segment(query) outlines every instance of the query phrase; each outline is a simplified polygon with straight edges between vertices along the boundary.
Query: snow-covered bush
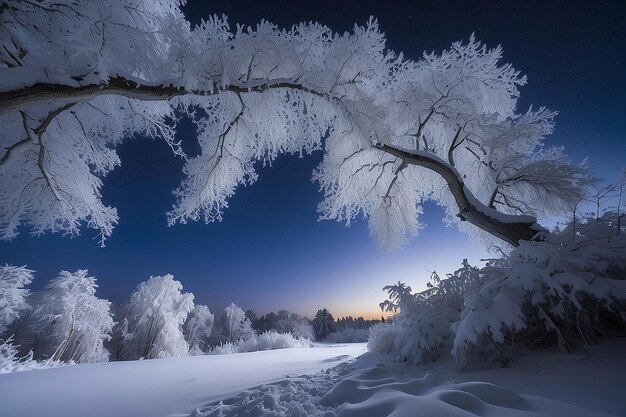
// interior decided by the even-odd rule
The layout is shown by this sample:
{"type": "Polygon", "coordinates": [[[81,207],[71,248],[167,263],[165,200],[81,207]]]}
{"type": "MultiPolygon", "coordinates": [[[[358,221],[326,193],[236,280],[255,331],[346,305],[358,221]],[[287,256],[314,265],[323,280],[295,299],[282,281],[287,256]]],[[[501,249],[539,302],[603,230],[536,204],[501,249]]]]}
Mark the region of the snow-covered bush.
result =
{"type": "Polygon", "coordinates": [[[195,305],[193,309],[189,314],[184,324],[183,331],[186,339],[190,347],[190,353],[194,355],[199,355],[207,352],[209,345],[209,337],[210,337],[214,322],[214,315],[210,313],[210,311],[208,307],[204,305],[195,305]]]}
{"type": "Polygon", "coordinates": [[[61,271],[58,276],[47,284],[44,290],[34,296],[33,309],[27,318],[25,339],[30,343],[19,341],[22,348],[33,349],[35,359],[47,359],[53,361],[84,363],[108,361],[109,353],[103,344],[109,340],[114,323],[110,311],[110,302],[98,298],[95,294],[98,286],[95,278],[87,275],[88,270],[79,270],[75,272],[61,271]]]}
{"type": "Polygon", "coordinates": [[[337,343],[348,343],[367,342],[369,334],[369,329],[358,329],[346,328],[329,334],[325,340],[326,342],[337,343]]]}
{"type": "Polygon", "coordinates": [[[183,285],[170,274],[163,276],[153,276],[148,281],[140,283],[135,292],[131,295],[129,304],[125,307],[126,315],[120,327],[122,345],[120,351],[119,359],[129,360],[143,358],[157,358],[186,356],[189,352],[189,346],[184,336],[182,327],[188,315],[193,309],[193,294],[181,292],[183,285]]]}
{"type": "Polygon", "coordinates": [[[396,320],[391,319],[383,323],[378,323],[372,326],[369,331],[369,336],[367,341],[368,351],[389,354],[397,351],[395,344],[395,340],[401,331],[401,327],[397,324],[396,320]]]}
{"type": "Polygon", "coordinates": [[[623,331],[626,320],[626,296],[623,291],[612,285],[607,277],[611,270],[623,269],[626,264],[626,236],[622,234],[616,235],[614,227],[604,234],[605,224],[589,219],[580,225],[575,235],[570,236],[570,227],[554,235],[546,242],[524,242],[506,258],[492,261],[481,271],[485,283],[480,290],[465,297],[465,307],[458,321],[453,325],[454,341],[452,352],[461,367],[467,367],[477,358],[497,361],[506,363],[518,347],[525,346],[532,348],[549,347],[570,351],[593,343],[614,325],[623,331]]]}
{"type": "Polygon", "coordinates": [[[434,274],[427,290],[413,295],[405,284],[386,287],[391,299],[381,304],[381,308],[398,312],[391,323],[379,324],[372,328],[368,345],[372,351],[398,353],[398,360],[409,360],[415,363],[437,359],[444,350],[449,348],[459,368],[469,368],[481,360],[505,364],[522,349],[555,348],[569,351],[592,343],[612,330],[626,332],[626,294],[609,279],[619,277],[618,271],[626,271],[626,233],[616,228],[617,222],[609,212],[600,218],[592,218],[568,226],[549,235],[545,241],[524,241],[506,257],[491,260],[480,270],[471,266],[464,260],[463,267],[443,279],[434,274]]]}
{"type": "Polygon", "coordinates": [[[33,279],[33,271],[26,268],[25,266],[19,267],[8,265],[0,266],[0,336],[7,330],[10,325],[22,315],[25,311],[30,308],[26,300],[29,294],[29,290],[24,288],[31,283],[33,279]]]}
{"type": "Polygon", "coordinates": [[[449,327],[458,319],[464,297],[468,291],[480,285],[478,269],[472,266],[464,258],[461,268],[447,275],[446,279],[441,279],[437,273],[433,271],[427,290],[413,294],[410,287],[401,282],[384,287],[390,298],[379,305],[383,311],[394,311],[398,313],[391,319],[391,323],[378,325],[370,332],[369,349],[373,351],[385,353],[396,352],[398,361],[410,361],[417,364],[438,359],[451,336],[449,327]],[[390,340],[383,340],[386,336],[390,340]]]}
{"type": "Polygon", "coordinates": [[[14,344],[12,338],[9,338],[5,341],[0,342],[0,374],[14,372],[57,366],[59,364],[50,361],[38,362],[34,360],[32,351],[28,352],[25,356],[20,357],[18,347],[14,344]]]}
{"type": "Polygon", "coordinates": [[[267,331],[257,335],[253,335],[246,339],[241,339],[235,342],[231,342],[220,345],[213,348],[210,353],[215,354],[237,353],[257,351],[291,348],[301,348],[310,347],[311,341],[305,338],[297,338],[288,333],[279,333],[275,331],[267,331]]]}

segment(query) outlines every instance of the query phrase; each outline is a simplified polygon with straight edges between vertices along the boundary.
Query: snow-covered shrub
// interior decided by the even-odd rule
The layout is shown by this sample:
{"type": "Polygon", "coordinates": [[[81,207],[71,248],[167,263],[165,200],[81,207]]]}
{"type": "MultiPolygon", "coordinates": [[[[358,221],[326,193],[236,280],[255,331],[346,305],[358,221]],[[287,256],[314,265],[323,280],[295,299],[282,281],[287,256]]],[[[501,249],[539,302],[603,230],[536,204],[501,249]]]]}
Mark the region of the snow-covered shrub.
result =
{"type": "Polygon", "coordinates": [[[228,342],[217,345],[215,346],[207,353],[212,354],[225,354],[240,353],[238,343],[228,342]]]}
{"type": "Polygon", "coordinates": [[[52,361],[84,363],[108,361],[109,353],[103,344],[109,340],[114,323],[110,311],[110,302],[98,298],[95,294],[98,286],[95,278],[87,275],[87,270],[79,270],[75,272],[61,271],[58,276],[47,284],[44,290],[34,296],[33,309],[27,318],[25,334],[30,344],[19,341],[23,348],[33,349],[35,359],[48,359],[52,361]]]}
{"type": "Polygon", "coordinates": [[[302,347],[310,347],[310,339],[298,338],[289,333],[280,333],[272,331],[268,331],[252,338],[247,341],[243,340],[243,351],[248,351],[269,350],[302,347]]]}
{"type": "Polygon", "coordinates": [[[395,320],[391,319],[383,323],[378,323],[372,326],[369,331],[369,336],[367,342],[368,351],[389,354],[397,351],[394,341],[402,329],[398,326],[395,320]]]}
{"type": "Polygon", "coordinates": [[[33,359],[33,352],[31,351],[24,355],[20,355],[18,346],[13,343],[13,339],[11,337],[5,341],[0,343],[0,374],[7,373],[25,371],[37,369],[45,369],[67,365],[61,362],[48,360],[42,361],[37,361],[33,359]]]}
{"type": "Polygon", "coordinates": [[[169,273],[164,276],[153,276],[148,281],[140,283],[131,296],[129,304],[125,307],[126,315],[120,327],[122,344],[119,358],[125,360],[187,356],[189,352],[189,346],[184,336],[182,327],[188,315],[194,309],[192,293],[182,293],[182,284],[169,273]]]}
{"type": "Polygon", "coordinates": [[[210,311],[208,307],[204,305],[195,305],[193,309],[189,314],[183,326],[183,331],[186,339],[190,347],[190,353],[194,355],[200,355],[208,351],[210,337],[214,322],[214,315],[210,313],[210,311]]]}
{"type": "Polygon", "coordinates": [[[400,330],[394,341],[395,348],[399,354],[397,358],[398,361],[408,361],[418,364],[437,360],[441,355],[450,336],[449,329],[455,318],[458,317],[458,311],[447,308],[435,312],[431,311],[414,312],[410,314],[398,316],[395,321],[400,330]]]}
{"type": "Polygon", "coordinates": [[[370,331],[369,350],[381,352],[396,352],[400,360],[410,360],[416,363],[436,359],[444,349],[450,346],[452,354],[459,368],[469,368],[480,360],[505,364],[522,349],[553,348],[572,350],[592,343],[610,331],[626,332],[626,294],[611,282],[611,278],[620,277],[619,271],[626,271],[626,233],[615,226],[620,223],[609,214],[568,226],[549,235],[545,241],[524,241],[506,257],[491,260],[480,270],[471,266],[464,260],[462,268],[442,280],[435,273],[427,291],[411,295],[410,288],[402,284],[385,287],[391,299],[381,304],[381,308],[398,312],[391,323],[377,325],[370,331]]]}
{"type": "Polygon", "coordinates": [[[369,334],[369,329],[358,329],[346,328],[329,334],[324,341],[334,343],[348,343],[367,342],[369,334]]]}
{"type": "Polygon", "coordinates": [[[32,351],[25,356],[20,358],[18,348],[13,342],[14,339],[10,338],[0,343],[0,374],[20,371],[34,369],[40,367],[45,367],[45,365],[40,364],[33,359],[32,351]]]}
{"type": "Polygon", "coordinates": [[[493,261],[481,271],[485,283],[480,290],[465,298],[465,307],[459,319],[452,327],[455,336],[452,353],[461,367],[467,367],[477,358],[506,363],[518,347],[525,346],[531,348],[546,347],[570,351],[593,343],[613,325],[623,328],[626,321],[626,295],[607,280],[608,271],[623,267],[626,263],[626,235],[615,235],[615,229],[604,230],[606,225],[591,220],[579,225],[579,230],[571,237],[569,228],[551,236],[547,242],[523,242],[506,258],[493,261]]]}
{"type": "Polygon", "coordinates": [[[211,350],[210,354],[216,354],[237,353],[257,351],[291,348],[299,348],[310,347],[311,343],[309,339],[301,338],[297,338],[288,333],[279,333],[275,331],[267,331],[257,335],[253,335],[246,339],[241,339],[236,342],[230,342],[217,346],[211,350]]]}
{"type": "Polygon", "coordinates": [[[26,300],[29,294],[29,290],[24,288],[32,282],[33,278],[33,271],[26,268],[25,266],[19,267],[8,265],[0,266],[0,335],[2,335],[14,321],[18,319],[25,311],[30,308],[26,300]]]}
{"type": "Polygon", "coordinates": [[[441,279],[437,273],[433,272],[427,290],[413,294],[410,287],[401,282],[384,287],[390,298],[379,305],[382,310],[398,312],[390,324],[379,324],[370,333],[370,339],[368,343],[370,350],[386,353],[396,352],[398,361],[408,361],[418,364],[427,361],[433,361],[438,359],[451,338],[450,327],[459,316],[464,296],[471,290],[480,285],[478,269],[472,266],[464,258],[461,268],[447,275],[446,279],[441,279]],[[387,336],[391,340],[382,340],[387,336]]]}

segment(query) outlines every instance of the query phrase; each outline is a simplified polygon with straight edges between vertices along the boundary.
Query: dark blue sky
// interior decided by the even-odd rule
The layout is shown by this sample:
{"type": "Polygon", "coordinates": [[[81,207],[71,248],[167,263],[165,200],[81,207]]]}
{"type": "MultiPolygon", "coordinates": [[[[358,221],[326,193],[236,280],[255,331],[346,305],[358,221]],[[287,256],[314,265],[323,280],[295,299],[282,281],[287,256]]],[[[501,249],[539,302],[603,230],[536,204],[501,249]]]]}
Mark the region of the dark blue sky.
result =
{"type": "MultiPolygon", "coordinates": [[[[318,307],[329,307],[336,316],[346,314],[376,314],[377,303],[384,298],[381,286],[400,279],[419,289],[425,285],[429,270],[450,271],[464,256],[477,261],[485,251],[456,230],[442,226],[440,209],[428,204],[423,220],[429,226],[401,252],[391,254],[379,249],[369,236],[365,222],[360,221],[349,228],[335,222],[317,222],[316,206],[321,196],[309,177],[322,156],[318,154],[300,159],[291,155],[279,158],[272,168],[261,169],[258,183],[238,190],[220,224],[193,223],[167,228],[164,212],[175,202],[171,192],[180,183],[182,161],[172,157],[165,143],[138,138],[123,144],[119,150],[123,165],[106,178],[102,196],[107,204],[118,207],[120,222],[104,249],[100,248],[89,230],[77,239],[53,235],[34,238],[24,234],[10,242],[0,242],[0,263],[28,264],[38,272],[33,288],[40,288],[61,269],[86,268],[99,279],[101,296],[122,303],[137,284],[152,275],[172,272],[196,298],[216,312],[232,301],[261,313],[284,308],[311,316],[318,307]]],[[[264,18],[285,27],[301,21],[317,20],[338,31],[350,30],[354,23],[364,23],[370,15],[377,17],[391,49],[404,52],[408,57],[418,58],[424,50],[440,51],[458,39],[466,39],[472,32],[490,46],[503,45],[506,60],[529,77],[529,84],[522,89],[521,107],[540,104],[559,111],[556,131],[547,144],[564,146],[573,160],[587,159],[595,174],[613,179],[626,163],[626,82],[624,78],[626,59],[626,6],[621,2],[485,2],[472,6],[459,6],[462,2],[327,1],[235,1],[231,2],[190,0],[185,10],[193,22],[214,13],[225,13],[233,23],[253,24],[264,18]]],[[[184,125],[178,134],[186,145],[193,143],[193,131],[184,125]]]]}

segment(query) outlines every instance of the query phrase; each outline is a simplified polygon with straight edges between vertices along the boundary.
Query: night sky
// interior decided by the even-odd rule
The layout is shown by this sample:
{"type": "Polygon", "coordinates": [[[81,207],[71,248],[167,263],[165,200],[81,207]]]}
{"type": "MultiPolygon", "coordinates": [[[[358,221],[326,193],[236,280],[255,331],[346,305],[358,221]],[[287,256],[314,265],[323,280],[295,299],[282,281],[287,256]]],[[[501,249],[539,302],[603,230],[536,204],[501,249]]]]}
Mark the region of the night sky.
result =
{"type": "MultiPolygon", "coordinates": [[[[137,284],[152,275],[171,273],[215,313],[232,301],[259,314],[284,309],[311,316],[318,308],[328,307],[334,315],[379,315],[377,304],[385,297],[381,286],[401,279],[416,289],[424,287],[430,271],[449,272],[465,257],[475,262],[488,254],[465,235],[441,224],[442,209],[428,203],[422,221],[428,225],[401,253],[386,253],[368,235],[366,221],[359,221],[349,228],[335,222],[317,222],[316,207],[321,198],[310,174],[321,158],[320,153],[300,159],[294,156],[282,156],[269,168],[262,169],[257,184],[239,189],[221,223],[193,223],[167,228],[164,212],[175,202],[171,192],[181,182],[183,161],[172,156],[166,143],[136,137],[118,148],[123,164],[105,179],[103,191],[104,203],[117,207],[121,219],[105,248],[100,248],[91,230],[76,238],[51,235],[33,238],[26,232],[11,242],[0,242],[0,263],[25,264],[37,271],[33,289],[40,288],[61,269],[86,268],[99,279],[99,295],[117,303],[124,302],[137,284]]],[[[230,23],[254,24],[262,18],[286,27],[301,21],[319,21],[340,32],[350,30],[355,23],[364,24],[370,15],[377,17],[391,48],[417,60],[424,50],[438,52],[475,31],[477,38],[490,46],[503,45],[505,60],[528,76],[529,84],[522,89],[520,109],[540,104],[559,111],[556,133],[549,138],[548,145],[564,145],[572,160],[586,159],[596,175],[614,180],[626,163],[626,80],[626,5],[622,2],[524,2],[496,1],[467,6],[471,2],[319,1],[212,1],[190,0],[184,11],[194,23],[213,13],[228,15],[230,23]]],[[[188,152],[196,153],[191,125],[183,125],[178,134],[188,152]]]]}

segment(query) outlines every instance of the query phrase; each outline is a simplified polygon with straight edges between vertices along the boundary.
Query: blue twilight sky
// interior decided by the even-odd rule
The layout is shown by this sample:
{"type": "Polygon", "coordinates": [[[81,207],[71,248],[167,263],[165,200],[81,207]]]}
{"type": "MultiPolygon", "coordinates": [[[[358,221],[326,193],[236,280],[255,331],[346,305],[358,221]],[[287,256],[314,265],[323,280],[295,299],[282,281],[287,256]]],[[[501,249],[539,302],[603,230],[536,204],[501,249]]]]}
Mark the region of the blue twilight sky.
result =
{"type": "MultiPolygon", "coordinates": [[[[368,234],[366,222],[359,221],[349,228],[336,222],[317,222],[316,206],[321,196],[309,178],[321,157],[320,153],[301,159],[294,156],[281,156],[271,168],[262,169],[257,184],[239,189],[221,223],[193,223],[167,228],[164,212],[175,202],[171,192],[181,181],[182,161],[173,157],[163,142],[137,138],[119,147],[122,164],[104,180],[103,201],[118,208],[120,222],[104,249],[99,247],[91,231],[74,238],[51,235],[33,238],[24,233],[11,242],[0,242],[0,263],[26,264],[37,271],[34,289],[40,288],[61,269],[86,268],[99,279],[99,295],[117,303],[125,302],[136,285],[150,276],[171,273],[213,311],[221,310],[231,301],[262,314],[282,308],[310,316],[319,308],[327,306],[336,317],[348,314],[379,315],[377,304],[385,297],[381,286],[401,279],[417,289],[422,288],[433,268],[442,273],[454,269],[464,256],[475,262],[486,255],[485,250],[462,234],[441,224],[442,209],[428,204],[422,219],[428,226],[400,253],[388,253],[378,248],[368,234]]],[[[626,82],[624,78],[626,59],[626,5],[622,2],[543,2],[487,1],[468,6],[470,2],[332,1],[215,1],[189,0],[185,11],[193,23],[213,13],[227,14],[231,23],[255,24],[262,18],[286,27],[301,21],[317,20],[337,31],[350,30],[354,23],[364,23],[370,15],[377,17],[391,49],[404,52],[409,58],[419,58],[423,50],[439,51],[473,33],[490,46],[503,45],[505,59],[528,76],[529,84],[523,88],[519,106],[542,105],[559,111],[556,133],[549,138],[548,145],[564,145],[573,161],[586,159],[596,175],[614,179],[620,169],[626,166],[626,82]]],[[[193,130],[184,124],[178,134],[189,151],[193,153],[193,130]]]]}

